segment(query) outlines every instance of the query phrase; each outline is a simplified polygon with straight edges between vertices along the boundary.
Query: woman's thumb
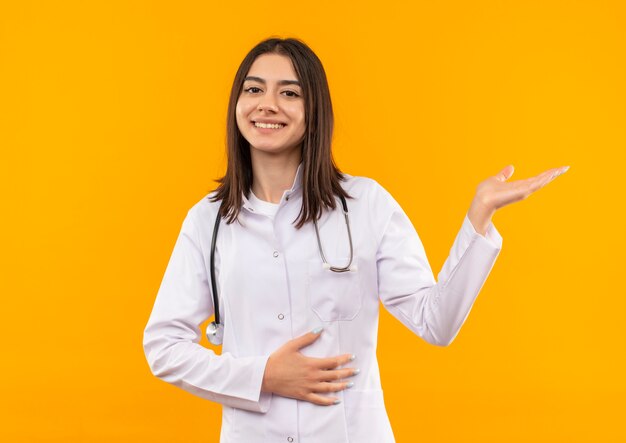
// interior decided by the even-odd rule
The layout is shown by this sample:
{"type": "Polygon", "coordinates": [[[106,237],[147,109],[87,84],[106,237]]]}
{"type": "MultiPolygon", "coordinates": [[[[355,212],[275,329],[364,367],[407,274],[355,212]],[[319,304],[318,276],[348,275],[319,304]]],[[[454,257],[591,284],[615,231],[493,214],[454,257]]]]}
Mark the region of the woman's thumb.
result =
{"type": "Polygon", "coordinates": [[[503,169],[496,175],[496,179],[497,179],[502,182],[503,182],[509,179],[513,174],[514,170],[514,166],[512,165],[508,165],[503,169]]]}

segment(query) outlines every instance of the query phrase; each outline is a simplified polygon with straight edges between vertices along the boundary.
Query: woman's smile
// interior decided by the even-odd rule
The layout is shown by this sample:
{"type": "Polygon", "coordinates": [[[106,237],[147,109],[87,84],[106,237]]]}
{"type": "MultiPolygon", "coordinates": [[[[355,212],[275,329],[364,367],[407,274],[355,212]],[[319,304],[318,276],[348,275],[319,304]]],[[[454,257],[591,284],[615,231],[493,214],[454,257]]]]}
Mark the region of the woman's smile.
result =
{"type": "Polygon", "coordinates": [[[268,134],[276,132],[282,129],[286,126],[285,124],[277,123],[272,123],[254,122],[253,120],[252,124],[257,131],[263,134],[268,134]]]}

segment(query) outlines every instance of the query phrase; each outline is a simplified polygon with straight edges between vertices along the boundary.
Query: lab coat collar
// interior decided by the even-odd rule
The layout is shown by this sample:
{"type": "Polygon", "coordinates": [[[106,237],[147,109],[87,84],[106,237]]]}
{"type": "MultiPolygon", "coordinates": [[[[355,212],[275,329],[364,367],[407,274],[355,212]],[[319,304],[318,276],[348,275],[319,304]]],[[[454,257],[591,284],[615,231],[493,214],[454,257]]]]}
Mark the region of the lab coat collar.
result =
{"type": "Polygon", "coordinates": [[[304,163],[300,162],[297,169],[293,184],[291,189],[285,192],[290,194],[293,193],[301,187],[302,181],[303,168],[303,164],[304,163]]]}
{"type": "MultiPolygon", "coordinates": [[[[302,186],[303,162],[300,162],[298,166],[294,180],[292,186],[289,190],[285,190],[279,204],[282,205],[287,201],[288,201],[291,195],[299,191],[302,186]]],[[[251,212],[256,212],[254,204],[243,194],[243,208],[251,212]]]]}

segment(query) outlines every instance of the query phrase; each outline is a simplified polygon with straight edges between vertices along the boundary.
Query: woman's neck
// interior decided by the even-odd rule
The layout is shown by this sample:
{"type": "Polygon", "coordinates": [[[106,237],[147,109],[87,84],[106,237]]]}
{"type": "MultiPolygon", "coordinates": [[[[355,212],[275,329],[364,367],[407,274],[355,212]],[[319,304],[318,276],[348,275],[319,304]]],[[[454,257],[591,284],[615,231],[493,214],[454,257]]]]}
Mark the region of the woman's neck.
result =
{"type": "Polygon", "coordinates": [[[257,198],[273,203],[279,203],[285,190],[291,189],[295,178],[298,166],[301,160],[301,154],[299,150],[295,150],[292,155],[268,155],[265,153],[254,152],[251,156],[253,175],[252,191],[257,198]]]}

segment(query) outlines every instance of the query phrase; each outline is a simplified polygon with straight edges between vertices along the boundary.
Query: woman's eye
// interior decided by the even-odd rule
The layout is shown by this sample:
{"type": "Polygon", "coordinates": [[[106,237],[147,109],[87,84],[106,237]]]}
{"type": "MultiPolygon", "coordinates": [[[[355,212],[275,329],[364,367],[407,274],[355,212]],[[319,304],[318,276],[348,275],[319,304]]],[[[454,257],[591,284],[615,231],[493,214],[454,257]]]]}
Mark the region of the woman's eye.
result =
{"type": "MultiPolygon", "coordinates": [[[[250,93],[255,94],[261,91],[261,89],[257,87],[251,86],[252,87],[245,88],[244,91],[250,93]]],[[[288,91],[282,91],[289,97],[299,97],[299,95],[296,91],[286,90],[288,91]]]]}

